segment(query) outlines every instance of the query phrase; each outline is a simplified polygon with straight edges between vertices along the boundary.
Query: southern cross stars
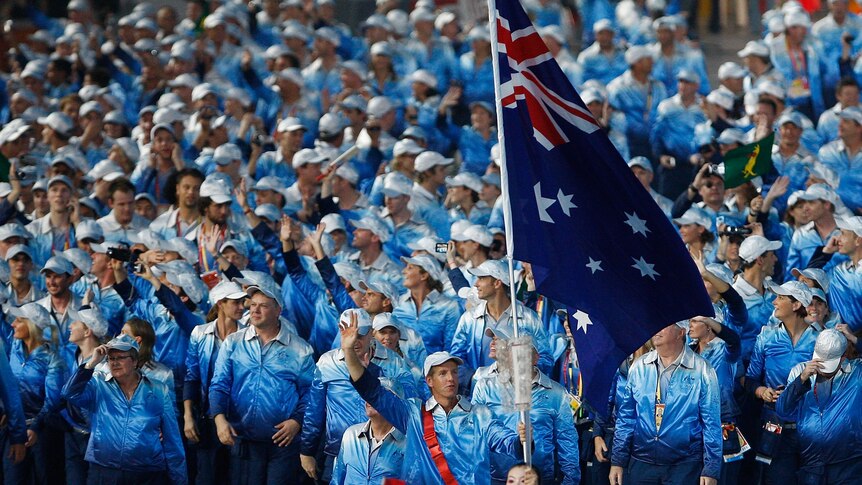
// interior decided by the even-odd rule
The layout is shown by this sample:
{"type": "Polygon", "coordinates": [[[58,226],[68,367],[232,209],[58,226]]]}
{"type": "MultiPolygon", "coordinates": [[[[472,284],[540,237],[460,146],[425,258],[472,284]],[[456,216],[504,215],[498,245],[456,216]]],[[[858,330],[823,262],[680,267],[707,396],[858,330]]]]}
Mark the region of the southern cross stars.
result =
{"type": "Polygon", "coordinates": [[[597,260],[599,261],[593,260],[590,256],[589,261],[590,262],[584,266],[588,267],[591,271],[593,275],[594,274],[598,271],[604,271],[604,270],[601,266],[602,260],[597,260]]]}
{"type": "Polygon", "coordinates": [[[544,197],[541,190],[541,182],[537,182],[534,186],[534,195],[539,215],[539,219],[544,222],[555,223],[554,219],[548,214],[548,209],[558,201],[562,211],[566,216],[571,216],[571,209],[578,207],[572,201],[573,195],[565,194],[562,189],[558,189],[557,199],[544,197]]]}
{"type": "Polygon", "coordinates": [[[641,277],[648,277],[655,281],[655,277],[661,275],[654,270],[654,264],[647,263],[642,257],[638,259],[632,258],[635,263],[630,267],[637,269],[641,272],[641,277]]]}
{"type": "Polygon", "coordinates": [[[625,213],[627,220],[624,222],[632,228],[632,234],[639,233],[646,237],[647,235],[646,233],[650,231],[646,226],[646,221],[639,218],[635,212],[630,213],[625,213]]]}
{"type": "Polygon", "coordinates": [[[576,331],[581,330],[586,334],[589,325],[594,325],[590,318],[588,314],[578,309],[573,315],[573,316],[577,322],[577,326],[576,331]]]}

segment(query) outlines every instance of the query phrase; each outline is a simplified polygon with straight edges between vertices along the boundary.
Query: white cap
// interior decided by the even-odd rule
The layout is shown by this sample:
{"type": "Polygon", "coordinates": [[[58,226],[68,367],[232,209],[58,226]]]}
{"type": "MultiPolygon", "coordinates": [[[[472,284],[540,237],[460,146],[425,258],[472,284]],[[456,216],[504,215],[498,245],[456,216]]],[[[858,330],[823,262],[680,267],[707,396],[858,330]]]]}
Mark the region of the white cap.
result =
{"type": "Polygon", "coordinates": [[[839,229],[851,231],[855,233],[858,237],[862,237],[862,216],[854,216],[852,217],[848,217],[840,218],[836,219],[836,224],[839,229]]]}
{"type": "Polygon", "coordinates": [[[770,55],[770,51],[767,45],[763,41],[752,40],[747,43],[744,48],[737,53],[738,57],[743,58],[749,56],[755,56],[764,58],[768,58],[770,55]]]}
{"type": "Polygon", "coordinates": [[[846,350],[847,344],[847,339],[841,332],[835,329],[824,329],[817,337],[813,354],[813,358],[821,360],[822,368],[819,372],[826,374],[830,374],[836,371],[846,350]]]}
{"type": "Polygon", "coordinates": [[[468,272],[473,275],[479,277],[488,276],[501,281],[504,285],[509,286],[510,284],[510,278],[507,264],[500,260],[491,260],[489,259],[482,263],[476,268],[469,269],[468,272]]]}
{"type": "Polygon", "coordinates": [[[108,322],[107,321],[97,306],[91,304],[91,307],[87,309],[77,310],[72,307],[72,321],[79,321],[85,325],[97,338],[102,339],[107,335],[109,328],[108,322]]]}
{"type": "Polygon", "coordinates": [[[701,208],[694,206],[686,211],[682,216],[673,220],[673,222],[680,226],[694,224],[699,225],[711,231],[713,219],[701,208]]]}
{"type": "Polygon", "coordinates": [[[402,173],[396,171],[390,173],[385,176],[382,190],[383,194],[387,197],[412,196],[413,184],[412,180],[402,173]]]}
{"type": "MultiPolygon", "coordinates": [[[[799,268],[791,268],[791,274],[795,277],[803,276],[815,281],[823,290],[828,291],[830,282],[829,275],[823,270],[819,268],[808,268],[800,270],[799,268]]],[[[862,231],[861,227],[859,231],[862,231]]]]}
{"type": "Polygon", "coordinates": [[[200,188],[200,197],[208,197],[216,204],[223,204],[232,201],[232,196],[229,188],[219,181],[214,179],[210,179],[203,182],[200,188]]]}
{"type": "Polygon", "coordinates": [[[477,224],[473,224],[458,233],[451,234],[452,240],[461,242],[466,241],[473,241],[485,247],[490,247],[493,242],[493,236],[486,226],[477,224]]]}
{"type": "Polygon", "coordinates": [[[345,163],[336,169],[335,175],[347,181],[351,184],[355,186],[359,183],[359,176],[358,172],[354,166],[349,163],[345,163]]]}
{"type": "Polygon", "coordinates": [[[613,32],[615,31],[613,23],[610,19],[600,19],[593,23],[592,28],[594,34],[603,31],[609,31],[613,32]]]}
{"type": "Polygon", "coordinates": [[[74,126],[72,119],[62,112],[53,112],[45,117],[40,117],[37,121],[39,124],[47,126],[64,136],[69,136],[74,126]]]}
{"type": "Polygon", "coordinates": [[[450,187],[465,187],[477,193],[480,193],[483,187],[483,183],[481,178],[475,174],[470,172],[461,172],[455,176],[446,178],[446,185],[450,187]]]}
{"type": "Polygon", "coordinates": [[[219,146],[215,149],[212,157],[214,162],[218,165],[226,165],[237,160],[241,161],[243,160],[241,149],[236,145],[232,143],[226,143],[219,146]]]}
{"type": "Polygon", "coordinates": [[[439,281],[442,278],[441,273],[441,268],[439,263],[433,256],[426,254],[421,254],[413,257],[406,257],[402,256],[401,259],[405,264],[412,264],[420,267],[434,279],[439,281]]]}
{"type": "Polygon", "coordinates": [[[652,56],[648,48],[644,46],[635,45],[629,47],[625,53],[625,59],[626,63],[630,66],[645,58],[651,58],[652,56]]]}
{"type": "Polygon", "coordinates": [[[200,84],[200,80],[195,75],[184,73],[177,76],[172,80],[167,83],[168,87],[172,88],[177,87],[182,87],[193,88],[200,84]]]}
{"type": "Polygon", "coordinates": [[[392,110],[394,106],[389,98],[385,96],[376,96],[369,101],[367,107],[367,115],[377,118],[381,118],[392,110]]]}
{"type": "Polygon", "coordinates": [[[202,99],[209,94],[213,94],[217,95],[218,91],[216,87],[212,84],[208,83],[203,83],[197,85],[193,88],[191,97],[192,101],[197,101],[202,99]]]}
{"type": "Polygon", "coordinates": [[[709,93],[706,98],[707,102],[717,105],[722,108],[726,110],[732,110],[734,104],[734,100],[732,95],[724,90],[716,89],[709,93]]]}
{"type": "Polygon", "coordinates": [[[379,238],[381,242],[385,243],[391,238],[391,234],[387,225],[377,217],[373,215],[368,215],[358,220],[351,220],[350,224],[356,228],[369,230],[379,238]]]}
{"type": "Polygon", "coordinates": [[[463,360],[445,351],[442,351],[433,353],[426,358],[423,368],[423,372],[426,377],[430,374],[432,368],[443,364],[449,361],[455,361],[459,365],[463,365],[463,360]]]}
{"type": "Polygon", "coordinates": [[[276,74],[276,77],[281,80],[286,80],[291,82],[301,87],[303,86],[303,78],[301,73],[298,69],[294,68],[287,68],[280,71],[276,74]]]}
{"type": "Polygon", "coordinates": [[[405,154],[417,155],[426,150],[411,139],[403,139],[398,141],[394,144],[393,151],[393,156],[399,156],[405,154]]]}
{"type": "Polygon", "coordinates": [[[811,22],[810,18],[806,12],[802,11],[795,11],[784,16],[784,25],[789,28],[789,27],[798,26],[807,28],[811,28],[811,22]]]}
{"type": "Polygon", "coordinates": [[[770,241],[763,236],[755,235],[751,235],[743,240],[738,251],[740,258],[747,263],[751,263],[767,251],[775,251],[783,246],[781,241],[770,241]]]}
{"type": "Polygon", "coordinates": [[[307,164],[320,164],[326,161],[328,159],[321,155],[314,149],[305,148],[296,153],[293,158],[292,165],[294,170],[307,164]]]}
{"type": "Polygon", "coordinates": [[[770,278],[765,283],[767,289],[777,295],[783,295],[792,297],[801,303],[806,307],[811,304],[813,298],[813,294],[808,286],[801,282],[797,281],[788,281],[781,285],[774,284],[770,278]]]}
{"type": "Polygon", "coordinates": [[[738,79],[743,78],[747,75],[747,71],[738,64],[734,62],[725,62],[719,67],[718,72],[718,76],[720,80],[731,79],[738,79]]]}
{"type": "Polygon", "coordinates": [[[417,156],[414,163],[415,171],[419,173],[429,170],[438,165],[449,165],[453,163],[453,159],[444,157],[440,153],[433,151],[424,151],[417,156]]]}
{"type": "Polygon", "coordinates": [[[391,312],[381,312],[373,318],[372,326],[373,330],[377,331],[387,327],[392,327],[401,332],[401,326],[397,320],[393,318],[391,312]]]}
{"type": "Polygon", "coordinates": [[[283,118],[278,124],[277,127],[277,132],[290,132],[298,130],[308,130],[299,119],[294,117],[283,118]]]}
{"type": "Polygon", "coordinates": [[[799,199],[808,201],[819,200],[827,201],[835,205],[837,205],[839,201],[839,197],[831,187],[822,183],[816,183],[818,184],[813,184],[806,189],[804,193],[799,196],[799,199]]]}
{"type": "Polygon", "coordinates": [[[341,116],[331,113],[325,113],[320,119],[318,123],[318,131],[322,137],[331,137],[342,133],[347,123],[341,116]]]}
{"type": "Polygon", "coordinates": [[[343,216],[337,213],[331,213],[321,218],[320,222],[326,226],[324,231],[326,234],[330,234],[334,231],[339,230],[347,232],[346,227],[343,216]]]}
{"type": "Polygon", "coordinates": [[[247,295],[240,285],[234,282],[222,281],[215,286],[210,292],[209,299],[210,304],[214,306],[220,301],[224,299],[238,300],[246,297],[247,295]]]}
{"type": "Polygon", "coordinates": [[[438,84],[437,78],[429,71],[424,69],[420,69],[410,74],[410,81],[422,83],[432,88],[432,89],[436,89],[438,84]]]}

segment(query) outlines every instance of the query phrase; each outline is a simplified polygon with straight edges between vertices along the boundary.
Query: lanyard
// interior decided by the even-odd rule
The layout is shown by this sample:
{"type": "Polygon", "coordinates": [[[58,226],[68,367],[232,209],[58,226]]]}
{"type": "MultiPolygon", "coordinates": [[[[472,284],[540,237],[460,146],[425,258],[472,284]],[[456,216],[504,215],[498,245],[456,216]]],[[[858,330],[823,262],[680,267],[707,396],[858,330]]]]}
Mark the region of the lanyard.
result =
{"type": "MultiPolygon", "coordinates": [[[[62,246],[62,251],[64,251],[68,249],[70,249],[71,245],[70,236],[70,228],[67,227],[64,234],[65,238],[64,237],[64,242],[62,246]]],[[[58,250],[55,246],[53,236],[52,237],[52,252],[58,250]]]]}
{"type": "Polygon", "coordinates": [[[798,77],[807,77],[807,62],[804,51],[800,48],[790,48],[788,45],[788,53],[794,73],[798,77]]]}

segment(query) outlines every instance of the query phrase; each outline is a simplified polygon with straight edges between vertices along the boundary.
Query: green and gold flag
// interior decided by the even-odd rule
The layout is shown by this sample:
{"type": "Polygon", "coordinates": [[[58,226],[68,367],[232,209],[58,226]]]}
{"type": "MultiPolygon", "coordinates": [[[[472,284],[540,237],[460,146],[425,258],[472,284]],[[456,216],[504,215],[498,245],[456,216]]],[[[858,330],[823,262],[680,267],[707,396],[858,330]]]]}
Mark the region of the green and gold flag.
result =
{"type": "Polygon", "coordinates": [[[724,176],[725,188],[732,188],[741,185],[758,176],[764,175],[770,171],[772,166],[772,148],[774,140],[774,133],[754,143],[742,146],[732,150],[724,155],[724,163],[725,169],[724,176]]]}

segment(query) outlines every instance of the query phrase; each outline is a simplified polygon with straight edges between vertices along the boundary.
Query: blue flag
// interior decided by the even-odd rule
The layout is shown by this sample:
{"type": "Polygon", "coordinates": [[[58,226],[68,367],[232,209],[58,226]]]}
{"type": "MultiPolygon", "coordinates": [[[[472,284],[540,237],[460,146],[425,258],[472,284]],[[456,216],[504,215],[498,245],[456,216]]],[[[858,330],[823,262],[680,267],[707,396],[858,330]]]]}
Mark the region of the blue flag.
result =
{"type": "Polygon", "coordinates": [[[671,324],[698,315],[713,316],[713,308],[699,274],[677,232],[628,167],[557,64],[517,0],[498,0],[496,4],[496,72],[499,80],[500,134],[504,141],[503,191],[509,197],[506,212],[510,256],[531,263],[539,292],[566,305],[584,383],[584,398],[604,414],[611,382],[618,365],[659,330],[671,324]]]}

